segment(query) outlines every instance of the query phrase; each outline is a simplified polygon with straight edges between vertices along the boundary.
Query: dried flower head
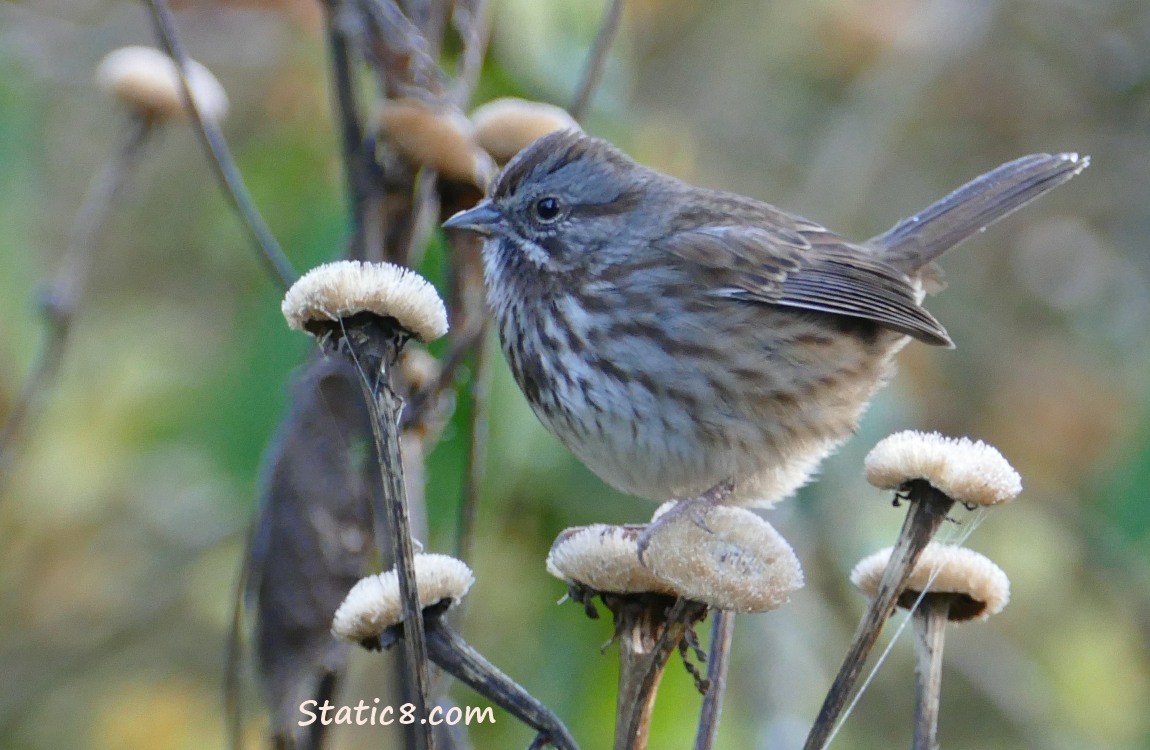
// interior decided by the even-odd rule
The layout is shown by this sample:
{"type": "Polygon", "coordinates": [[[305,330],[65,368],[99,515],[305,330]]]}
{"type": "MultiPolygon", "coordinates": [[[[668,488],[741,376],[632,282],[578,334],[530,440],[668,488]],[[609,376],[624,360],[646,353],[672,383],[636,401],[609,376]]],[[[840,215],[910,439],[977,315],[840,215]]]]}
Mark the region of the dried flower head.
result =
{"type": "Polygon", "coordinates": [[[567,111],[555,105],[512,97],[504,97],[487,102],[474,110],[471,115],[477,143],[499,163],[506,163],[520,151],[539,138],[558,130],[581,130],[580,126],[567,111]]]}
{"type": "Polygon", "coordinates": [[[399,368],[411,392],[418,392],[434,384],[439,377],[442,369],[440,361],[423,349],[405,349],[399,361],[399,368]]]}
{"type": "Polygon", "coordinates": [[[313,331],[312,324],[333,322],[366,312],[382,317],[394,318],[402,328],[421,341],[431,341],[445,334],[448,328],[444,303],[430,283],[412,270],[388,263],[372,263],[357,261],[336,261],[313,268],[294,283],[285,295],[281,309],[291,329],[313,331]]]}
{"type": "Polygon", "coordinates": [[[642,593],[658,593],[675,595],[676,591],[668,583],[657,578],[639,562],[637,540],[644,526],[618,526],[595,524],[590,526],[566,529],[556,539],[547,557],[547,571],[555,577],[580,584],[595,591],[625,594],[642,593]]]}
{"type": "MultiPolygon", "coordinates": [[[[948,618],[955,622],[974,619],[984,620],[1000,611],[1009,603],[1010,585],[1006,574],[988,558],[970,549],[946,544],[931,543],[924,549],[898,601],[900,606],[907,608],[912,607],[924,590],[929,595],[945,595],[953,597],[948,618]]],[[[852,583],[868,596],[874,597],[879,582],[888,564],[892,549],[888,547],[861,560],[853,569],[850,576],[852,583]]]]}
{"type": "MultiPolygon", "coordinates": [[[[396,571],[392,569],[380,574],[366,577],[355,584],[335,613],[331,632],[338,638],[358,642],[377,637],[402,620],[403,608],[396,571]]],[[[415,559],[416,587],[421,608],[425,609],[445,602],[454,607],[465,595],[475,580],[469,567],[460,560],[442,554],[416,554],[415,559]]]]}
{"type": "Polygon", "coordinates": [[[655,576],[673,585],[681,596],[721,609],[736,612],[760,612],[774,609],[787,601],[791,593],[803,586],[801,566],[791,547],[770,524],[746,509],[727,506],[709,506],[701,520],[684,513],[655,525],[644,556],[644,562],[655,576]]]}
{"type": "MultiPolygon", "coordinates": [[[[169,56],[154,48],[143,46],[129,46],[115,50],[104,57],[96,69],[96,81],[98,86],[114,95],[126,104],[146,116],[158,119],[186,118],[189,114],[184,105],[177,65],[169,56]]],[[[187,69],[188,83],[198,109],[205,119],[217,122],[223,119],[228,109],[228,99],[222,86],[208,69],[195,61],[189,61],[187,69]]]]}
{"type": "Polygon", "coordinates": [[[381,136],[412,163],[433,169],[445,177],[466,181],[484,190],[496,171],[490,156],[477,145],[471,121],[457,109],[445,106],[435,107],[414,97],[385,101],[377,117],[381,136]]]}
{"type": "Polygon", "coordinates": [[[880,489],[901,490],[910,481],[923,480],[952,499],[969,506],[988,506],[1012,500],[1022,489],[1020,476],[995,448],[980,441],[975,442],[967,438],[949,438],[936,433],[923,433],[915,431],[903,431],[890,436],[879,442],[865,459],[866,480],[880,489]]]}

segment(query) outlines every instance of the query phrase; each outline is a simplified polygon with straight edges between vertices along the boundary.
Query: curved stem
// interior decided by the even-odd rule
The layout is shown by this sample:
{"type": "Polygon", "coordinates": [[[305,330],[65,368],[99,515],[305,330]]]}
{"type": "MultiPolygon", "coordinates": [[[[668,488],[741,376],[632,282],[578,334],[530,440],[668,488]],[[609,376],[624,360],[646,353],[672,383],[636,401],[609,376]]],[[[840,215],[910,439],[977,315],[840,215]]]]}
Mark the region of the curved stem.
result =
{"type": "Polygon", "coordinates": [[[588,56],[576,94],[569,109],[570,114],[577,121],[582,121],[588,108],[592,97],[601,79],[605,67],[608,54],[619,28],[623,10],[624,0],[609,0],[591,50],[588,56]]]}
{"type": "Polygon", "coordinates": [[[543,735],[547,741],[560,750],[578,750],[578,746],[563,723],[543,704],[485,658],[445,624],[438,615],[427,620],[427,645],[430,658],[447,672],[543,735]]]}
{"type": "Polygon", "coordinates": [[[463,42],[463,48],[457,68],[455,82],[452,88],[452,98],[459,107],[465,108],[469,101],[479,78],[490,37],[490,25],[487,9],[487,0],[465,0],[455,3],[452,13],[452,21],[463,42]]]}
{"type": "Polygon", "coordinates": [[[187,77],[188,59],[178,35],[171,12],[165,0],[143,0],[150,9],[157,34],[168,53],[175,62],[181,81],[181,89],[187,109],[193,113],[198,133],[212,157],[211,164],[229,199],[242,218],[266,265],[285,290],[296,280],[297,274],[258,211],[219,128],[214,122],[204,117],[191,94],[187,77]]]}

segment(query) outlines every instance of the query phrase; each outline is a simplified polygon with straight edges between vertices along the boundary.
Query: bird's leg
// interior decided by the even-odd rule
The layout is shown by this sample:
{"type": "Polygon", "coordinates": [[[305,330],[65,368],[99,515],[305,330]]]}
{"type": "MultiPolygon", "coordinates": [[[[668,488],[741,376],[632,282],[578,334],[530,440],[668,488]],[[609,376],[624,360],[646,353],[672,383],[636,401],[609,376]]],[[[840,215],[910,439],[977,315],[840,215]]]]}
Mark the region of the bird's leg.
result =
{"type": "Polygon", "coordinates": [[[673,523],[683,516],[687,516],[695,524],[706,531],[710,531],[706,523],[706,516],[710,509],[721,504],[731,496],[734,490],[734,479],[726,479],[697,496],[673,500],[674,505],[651,522],[638,538],[638,554],[640,562],[643,562],[645,552],[655,533],[665,525],[673,523]]]}

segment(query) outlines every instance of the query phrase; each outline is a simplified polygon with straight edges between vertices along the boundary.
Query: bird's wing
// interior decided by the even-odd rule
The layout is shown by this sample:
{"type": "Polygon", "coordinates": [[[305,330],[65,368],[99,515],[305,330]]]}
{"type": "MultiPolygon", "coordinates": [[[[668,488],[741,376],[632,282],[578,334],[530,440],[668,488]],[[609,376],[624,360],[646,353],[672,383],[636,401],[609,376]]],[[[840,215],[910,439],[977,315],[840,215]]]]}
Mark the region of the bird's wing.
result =
{"type": "Polygon", "coordinates": [[[815,224],[797,219],[766,228],[760,223],[707,226],[674,232],[657,241],[655,246],[699,268],[711,287],[710,293],[732,299],[824,312],[865,319],[933,345],[954,346],[942,325],[917,303],[915,288],[907,275],[887,264],[866,249],[853,244],[815,224]]]}

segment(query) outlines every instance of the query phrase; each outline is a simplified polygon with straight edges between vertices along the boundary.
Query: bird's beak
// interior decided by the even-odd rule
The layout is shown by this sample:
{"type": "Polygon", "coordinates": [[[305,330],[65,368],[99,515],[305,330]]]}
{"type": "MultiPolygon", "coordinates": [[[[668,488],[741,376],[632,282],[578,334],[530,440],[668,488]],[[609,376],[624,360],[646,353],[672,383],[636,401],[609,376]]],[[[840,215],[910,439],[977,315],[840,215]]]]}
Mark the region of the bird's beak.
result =
{"type": "Polygon", "coordinates": [[[494,206],[490,200],[483,200],[473,208],[457,213],[442,224],[444,228],[470,231],[487,236],[494,235],[503,218],[501,212],[494,206]]]}

